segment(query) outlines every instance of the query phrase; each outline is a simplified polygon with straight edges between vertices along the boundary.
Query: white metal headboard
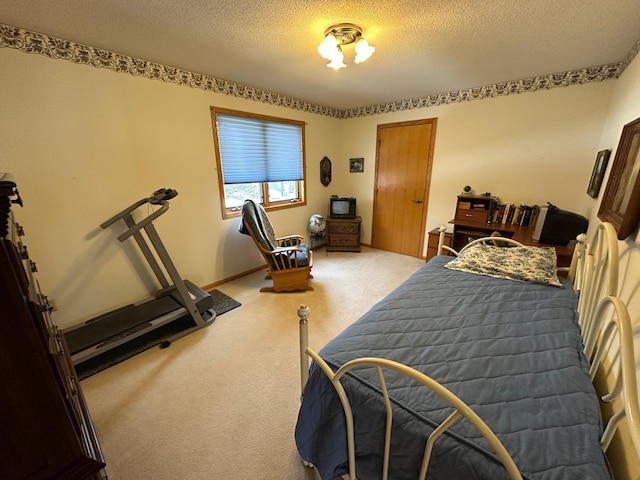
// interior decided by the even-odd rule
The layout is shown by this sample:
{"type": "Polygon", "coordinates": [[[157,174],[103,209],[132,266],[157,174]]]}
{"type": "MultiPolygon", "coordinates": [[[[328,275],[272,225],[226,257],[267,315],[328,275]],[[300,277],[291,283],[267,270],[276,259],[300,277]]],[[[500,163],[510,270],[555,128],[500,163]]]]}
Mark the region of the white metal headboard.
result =
{"type": "Polygon", "coordinates": [[[632,326],[630,317],[626,304],[618,297],[619,265],[618,243],[616,231],[610,223],[605,222],[599,225],[591,241],[586,241],[586,235],[579,236],[574,256],[576,265],[574,287],[579,293],[578,311],[580,316],[579,322],[582,330],[585,353],[591,364],[590,373],[592,381],[604,361],[608,360],[615,365],[613,372],[615,376],[611,390],[601,396],[601,400],[608,404],[619,398],[618,406],[613,409],[614,413],[606,425],[601,441],[602,448],[606,452],[621,421],[626,418],[634,450],[640,461],[640,417],[632,326]]]}

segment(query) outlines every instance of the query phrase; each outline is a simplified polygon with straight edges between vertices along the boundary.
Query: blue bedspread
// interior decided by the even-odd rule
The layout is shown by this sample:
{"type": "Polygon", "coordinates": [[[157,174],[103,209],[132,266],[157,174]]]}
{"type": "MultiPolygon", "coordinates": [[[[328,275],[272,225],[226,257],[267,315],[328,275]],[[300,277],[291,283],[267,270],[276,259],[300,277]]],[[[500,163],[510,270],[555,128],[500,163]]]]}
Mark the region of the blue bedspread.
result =
{"type": "MultiPolygon", "coordinates": [[[[384,357],[411,366],[440,382],[473,408],[501,440],[526,478],[552,480],[608,479],[609,475],[599,441],[602,430],[598,401],[587,372],[588,364],[582,352],[582,343],[575,310],[577,299],[569,284],[563,288],[512,281],[454,271],[442,267],[450,257],[435,257],[399,287],[322,349],[319,354],[335,369],[351,359],[366,356],[384,357]]],[[[295,437],[301,457],[314,464],[324,480],[332,479],[348,471],[344,416],[332,386],[321,371],[313,365],[299,414],[295,437]]],[[[395,405],[390,479],[417,478],[426,439],[436,422],[441,422],[452,411],[423,386],[409,386],[404,382],[390,376],[388,388],[395,405]]],[[[345,385],[354,409],[357,452],[357,477],[362,480],[380,478],[385,411],[379,395],[375,371],[367,368],[345,378],[345,385]]],[[[482,437],[464,419],[437,442],[427,479],[506,479],[506,473],[482,437]]]]}

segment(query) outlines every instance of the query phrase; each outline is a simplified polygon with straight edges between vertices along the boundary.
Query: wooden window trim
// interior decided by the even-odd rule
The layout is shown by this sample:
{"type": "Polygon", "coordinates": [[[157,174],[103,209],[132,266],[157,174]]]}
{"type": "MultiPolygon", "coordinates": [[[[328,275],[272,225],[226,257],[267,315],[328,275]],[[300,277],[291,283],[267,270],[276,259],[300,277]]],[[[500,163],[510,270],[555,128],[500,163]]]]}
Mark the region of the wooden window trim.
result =
{"type": "Polygon", "coordinates": [[[220,113],[280,123],[284,123],[296,125],[301,127],[302,145],[302,158],[303,180],[297,181],[298,185],[298,195],[299,199],[295,201],[287,200],[283,201],[269,202],[267,192],[264,188],[264,184],[269,182],[262,182],[262,189],[263,197],[261,202],[266,211],[287,209],[306,205],[306,151],[305,122],[296,120],[230,109],[214,107],[210,107],[215,151],[217,173],[219,188],[220,202],[223,219],[236,218],[241,215],[241,209],[226,208],[226,202],[224,184],[221,165],[221,160],[216,119],[216,114],[220,113]]]}

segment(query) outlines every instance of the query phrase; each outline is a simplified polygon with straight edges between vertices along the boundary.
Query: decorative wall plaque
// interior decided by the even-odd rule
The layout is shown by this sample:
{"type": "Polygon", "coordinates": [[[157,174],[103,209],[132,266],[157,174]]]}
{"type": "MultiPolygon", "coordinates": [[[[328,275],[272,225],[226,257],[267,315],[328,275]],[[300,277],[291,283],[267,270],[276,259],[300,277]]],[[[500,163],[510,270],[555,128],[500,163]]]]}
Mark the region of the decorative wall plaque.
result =
{"type": "Polygon", "coordinates": [[[323,186],[328,186],[331,181],[331,162],[329,158],[324,156],[320,163],[320,180],[323,186]]]}

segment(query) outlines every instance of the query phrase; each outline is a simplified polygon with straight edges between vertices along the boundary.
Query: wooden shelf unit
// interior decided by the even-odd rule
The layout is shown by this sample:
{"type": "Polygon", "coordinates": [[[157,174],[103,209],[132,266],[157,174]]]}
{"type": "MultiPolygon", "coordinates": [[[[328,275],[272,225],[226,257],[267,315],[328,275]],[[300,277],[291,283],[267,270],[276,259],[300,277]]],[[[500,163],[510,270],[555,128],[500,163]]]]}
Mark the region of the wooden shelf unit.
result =
{"type": "Polygon", "coordinates": [[[489,216],[492,212],[496,197],[488,196],[482,196],[460,195],[457,200],[454,223],[459,224],[483,226],[488,224],[489,216]]]}

